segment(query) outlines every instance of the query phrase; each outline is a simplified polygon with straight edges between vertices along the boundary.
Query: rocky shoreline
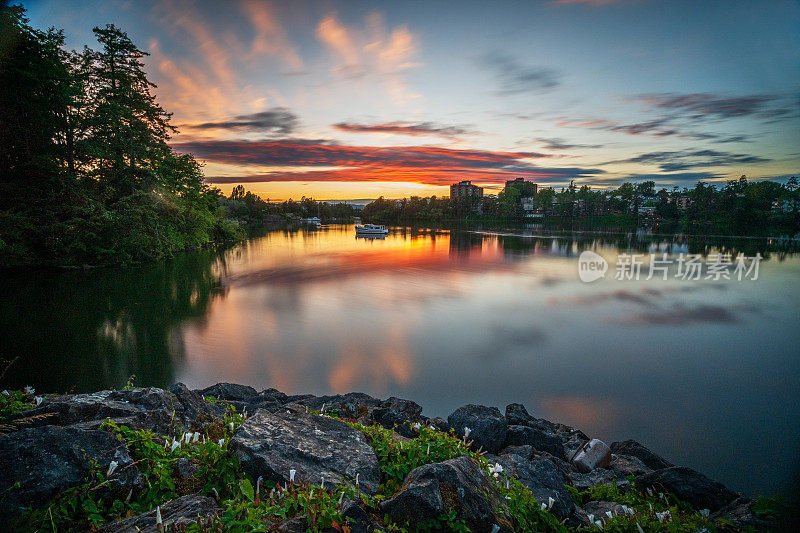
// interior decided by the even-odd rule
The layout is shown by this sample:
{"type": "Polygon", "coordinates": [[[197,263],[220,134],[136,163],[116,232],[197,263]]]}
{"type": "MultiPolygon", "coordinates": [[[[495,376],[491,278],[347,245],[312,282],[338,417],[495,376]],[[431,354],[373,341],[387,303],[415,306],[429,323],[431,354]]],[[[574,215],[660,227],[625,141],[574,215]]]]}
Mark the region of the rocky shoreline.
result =
{"type": "Polygon", "coordinates": [[[272,388],[260,392],[248,386],[222,383],[195,392],[179,383],[167,388],[130,388],[86,394],[34,396],[31,391],[18,393],[18,401],[29,407],[4,413],[0,423],[0,516],[4,523],[29,524],[40,514],[64,509],[64,523],[88,519],[94,529],[108,532],[151,531],[247,531],[233,526],[246,509],[260,521],[248,530],[315,531],[464,530],[483,532],[600,529],[615,525],[618,531],[770,530],[776,527],[752,509],[754,501],[691,469],[673,465],[636,441],[613,442],[597,466],[577,468],[575,459],[592,439],[580,430],[531,416],[522,404],[507,405],[504,413],[493,407],[465,405],[445,419],[425,417],[416,402],[392,397],[383,401],[359,392],[332,396],[288,395],[272,388]],[[227,464],[242,479],[219,480],[215,477],[227,464]],[[294,498],[303,502],[293,517],[285,504],[294,498]],[[65,494],[82,504],[73,516],[65,494]],[[155,494],[153,485],[167,487],[155,494]]]}

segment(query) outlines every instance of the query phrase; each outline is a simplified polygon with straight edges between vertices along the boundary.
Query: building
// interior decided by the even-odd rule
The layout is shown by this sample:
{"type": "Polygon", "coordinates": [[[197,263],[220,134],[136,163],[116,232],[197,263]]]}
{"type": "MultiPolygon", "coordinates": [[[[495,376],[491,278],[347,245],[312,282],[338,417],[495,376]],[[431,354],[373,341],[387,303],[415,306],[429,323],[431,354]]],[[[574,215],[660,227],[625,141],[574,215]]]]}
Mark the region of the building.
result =
{"type": "Polygon", "coordinates": [[[506,181],[505,186],[506,188],[511,187],[518,187],[520,190],[520,192],[524,192],[523,196],[535,196],[538,191],[538,184],[524,180],[524,178],[517,178],[515,179],[506,181]]]}
{"type": "Polygon", "coordinates": [[[451,184],[450,189],[450,195],[451,201],[457,201],[470,198],[482,198],[484,189],[473,184],[468,179],[455,184],[451,184]]]}

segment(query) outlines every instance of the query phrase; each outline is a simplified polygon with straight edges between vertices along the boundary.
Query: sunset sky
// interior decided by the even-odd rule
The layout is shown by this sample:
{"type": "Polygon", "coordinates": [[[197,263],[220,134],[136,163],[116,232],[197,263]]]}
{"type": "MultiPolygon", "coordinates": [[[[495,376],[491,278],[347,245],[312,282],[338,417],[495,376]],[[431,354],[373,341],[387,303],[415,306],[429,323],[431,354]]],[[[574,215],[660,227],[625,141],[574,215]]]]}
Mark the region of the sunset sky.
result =
{"type": "Polygon", "coordinates": [[[700,179],[711,181],[738,177],[783,179],[800,171],[800,10],[798,1],[557,0],[512,2],[482,2],[199,1],[160,2],[125,0],[81,1],[47,0],[24,2],[34,26],[64,28],[69,48],[96,47],[90,28],[115,23],[149,54],[145,64],[160,100],[182,132],[173,138],[173,146],[204,161],[207,181],[227,191],[239,183],[265,197],[343,199],[449,194],[448,183],[468,178],[496,192],[508,178],[527,177],[543,185],[586,184],[597,187],[615,186],[626,180],[654,179],[659,186],[692,186],[700,179]]]}

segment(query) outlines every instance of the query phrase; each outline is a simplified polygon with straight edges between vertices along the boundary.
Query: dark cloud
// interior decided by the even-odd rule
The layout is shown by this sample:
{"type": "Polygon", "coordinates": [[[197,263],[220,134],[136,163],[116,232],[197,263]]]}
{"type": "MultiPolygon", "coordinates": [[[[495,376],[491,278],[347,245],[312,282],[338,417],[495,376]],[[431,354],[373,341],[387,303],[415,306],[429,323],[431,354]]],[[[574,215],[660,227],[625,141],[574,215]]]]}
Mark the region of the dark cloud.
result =
{"type": "Polygon", "coordinates": [[[697,168],[769,162],[769,159],[754,155],[726,152],[708,149],[694,150],[650,152],[626,159],[613,161],[612,163],[635,163],[658,164],[659,168],[666,172],[673,172],[697,168]]]}
{"type": "Polygon", "coordinates": [[[637,96],[637,99],[646,103],[654,108],[679,113],[684,117],[692,120],[713,119],[721,120],[744,117],[752,117],[771,120],[786,118],[793,114],[794,108],[785,105],[781,98],[773,95],[752,95],[733,97],[729,97],[707,93],[678,94],[674,93],[650,93],[637,96]]]}
{"type": "Polygon", "coordinates": [[[511,95],[529,92],[542,92],[550,90],[560,85],[560,73],[553,69],[546,67],[524,66],[511,56],[497,52],[490,52],[479,58],[478,62],[480,66],[493,73],[500,87],[496,93],[503,95],[511,95]]]}
{"type": "Polygon", "coordinates": [[[277,166],[286,168],[245,177],[233,176],[208,177],[209,182],[222,183],[272,181],[404,181],[440,185],[449,184],[458,179],[470,179],[484,183],[499,183],[518,177],[539,178],[543,180],[591,177],[605,172],[600,169],[573,167],[542,167],[535,164],[531,159],[548,158],[546,154],[531,152],[508,152],[477,150],[462,150],[428,146],[379,147],[344,145],[324,140],[302,139],[270,139],[259,141],[200,141],[174,144],[178,152],[191,153],[204,160],[241,166],[277,166]],[[318,170],[308,167],[327,167],[318,170]]]}
{"type": "Polygon", "coordinates": [[[739,318],[731,309],[716,305],[701,304],[694,307],[677,305],[670,309],[662,310],[639,314],[622,322],[630,324],[655,325],[682,326],[706,323],[721,324],[734,324],[740,322],[739,318]]]}
{"type": "Polygon", "coordinates": [[[552,150],[564,150],[588,148],[600,148],[604,145],[593,145],[581,144],[567,143],[564,139],[556,138],[537,138],[538,141],[544,144],[545,148],[552,150]]]}
{"type": "Polygon", "coordinates": [[[370,133],[383,133],[415,136],[432,135],[438,135],[446,137],[456,137],[474,134],[474,132],[462,126],[449,126],[438,124],[431,122],[411,123],[405,122],[389,122],[391,123],[373,124],[339,123],[333,125],[337,129],[347,132],[370,133]]]}
{"type": "Polygon", "coordinates": [[[275,134],[286,135],[291,133],[296,129],[298,122],[298,118],[295,114],[288,110],[283,108],[274,108],[266,111],[244,115],[238,115],[227,121],[208,122],[199,124],[189,125],[188,127],[196,129],[217,129],[240,130],[251,130],[265,132],[270,132],[275,134]]]}

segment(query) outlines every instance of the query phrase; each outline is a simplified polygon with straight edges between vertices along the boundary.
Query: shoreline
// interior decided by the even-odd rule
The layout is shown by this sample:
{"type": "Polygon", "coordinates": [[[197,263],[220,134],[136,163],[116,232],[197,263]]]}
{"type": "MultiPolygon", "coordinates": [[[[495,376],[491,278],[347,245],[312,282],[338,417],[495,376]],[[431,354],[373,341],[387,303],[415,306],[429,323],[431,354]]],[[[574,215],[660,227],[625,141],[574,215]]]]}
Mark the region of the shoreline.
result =
{"type": "MultiPolygon", "coordinates": [[[[221,383],[193,392],[180,383],[167,388],[129,388],[70,395],[37,395],[20,391],[3,391],[0,445],[0,492],[13,495],[0,508],[2,517],[34,523],[62,502],[74,490],[91,479],[101,487],[95,507],[109,506],[95,517],[107,531],[128,531],[128,521],[143,530],[155,525],[155,508],[168,509],[174,524],[198,525],[198,519],[224,516],[240,505],[266,509],[260,515],[279,531],[327,530],[319,517],[308,513],[268,518],[269,505],[279,506],[275,491],[287,498],[311,498],[333,488],[340,501],[317,502],[341,520],[345,511],[359,524],[351,531],[383,531],[390,526],[423,531],[440,527],[478,531],[513,531],[591,528],[596,530],[613,525],[657,531],[671,522],[726,531],[775,529],[777,517],[762,509],[763,502],[735,492],[689,468],[673,465],[633,439],[605,444],[575,428],[531,416],[522,404],[509,404],[502,413],[498,408],[466,404],[446,418],[426,418],[416,402],[393,397],[383,400],[361,393],[322,396],[285,394],[272,388],[259,392],[249,386],[221,383]],[[214,461],[227,460],[234,480],[220,485],[206,463],[213,454],[214,461]],[[154,482],[154,465],[163,464],[162,481],[174,488],[155,498],[148,492],[154,482]],[[271,488],[270,505],[257,500],[261,486],[271,488]],[[447,486],[460,495],[450,499],[447,486]],[[535,519],[536,529],[525,521],[535,519]]],[[[78,511],[62,518],[67,529],[87,519],[78,511]]]]}

